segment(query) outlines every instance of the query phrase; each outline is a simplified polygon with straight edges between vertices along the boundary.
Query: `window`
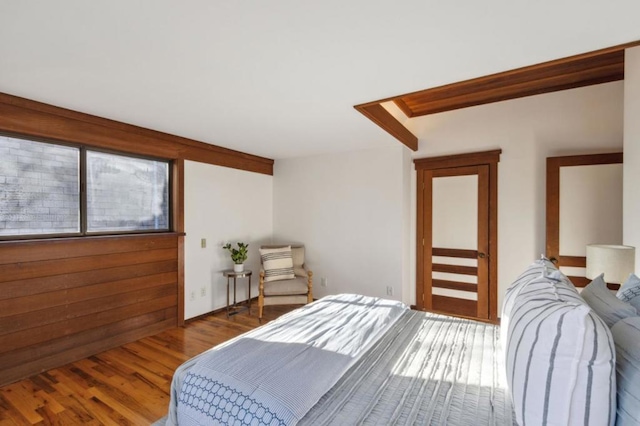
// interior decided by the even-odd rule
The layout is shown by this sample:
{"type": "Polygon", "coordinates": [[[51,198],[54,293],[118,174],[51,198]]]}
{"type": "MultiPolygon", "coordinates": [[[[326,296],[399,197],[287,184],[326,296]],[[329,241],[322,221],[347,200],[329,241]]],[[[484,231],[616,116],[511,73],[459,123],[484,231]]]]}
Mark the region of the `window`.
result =
{"type": "Polygon", "coordinates": [[[169,229],[168,204],[169,191],[168,184],[168,163],[87,150],[87,232],[147,230],[165,230],[169,229]]]}
{"type": "Polygon", "coordinates": [[[111,233],[165,231],[170,230],[169,162],[165,161],[98,151],[86,148],[23,139],[0,135],[0,238],[17,238],[36,235],[41,236],[82,235],[111,233]]]}

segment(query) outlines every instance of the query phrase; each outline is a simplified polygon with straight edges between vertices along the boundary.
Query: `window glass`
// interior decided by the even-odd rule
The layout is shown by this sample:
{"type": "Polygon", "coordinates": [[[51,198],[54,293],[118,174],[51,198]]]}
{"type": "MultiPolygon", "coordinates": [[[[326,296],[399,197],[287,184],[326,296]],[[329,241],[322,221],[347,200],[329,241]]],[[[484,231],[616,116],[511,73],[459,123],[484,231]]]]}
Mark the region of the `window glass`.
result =
{"type": "Polygon", "coordinates": [[[15,236],[37,234],[57,234],[80,233],[79,149],[65,146],[19,139],[0,135],[0,236],[15,236]]]}
{"type": "Polygon", "coordinates": [[[87,174],[86,181],[87,203],[87,232],[93,232],[147,230],[169,230],[169,162],[137,158],[87,150],[87,174]]]}

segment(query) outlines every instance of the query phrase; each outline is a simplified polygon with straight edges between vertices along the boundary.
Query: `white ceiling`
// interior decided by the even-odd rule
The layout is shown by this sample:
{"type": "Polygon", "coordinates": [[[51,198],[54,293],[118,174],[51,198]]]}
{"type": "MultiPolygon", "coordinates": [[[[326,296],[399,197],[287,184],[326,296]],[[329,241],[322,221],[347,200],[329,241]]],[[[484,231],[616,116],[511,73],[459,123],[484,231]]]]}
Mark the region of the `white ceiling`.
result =
{"type": "Polygon", "coordinates": [[[353,0],[91,0],[0,0],[0,91],[274,159],[383,146],[398,142],[358,113],[352,105],[620,44],[640,39],[639,0],[547,0],[526,2],[522,0],[411,0],[407,1],[353,0]]]}

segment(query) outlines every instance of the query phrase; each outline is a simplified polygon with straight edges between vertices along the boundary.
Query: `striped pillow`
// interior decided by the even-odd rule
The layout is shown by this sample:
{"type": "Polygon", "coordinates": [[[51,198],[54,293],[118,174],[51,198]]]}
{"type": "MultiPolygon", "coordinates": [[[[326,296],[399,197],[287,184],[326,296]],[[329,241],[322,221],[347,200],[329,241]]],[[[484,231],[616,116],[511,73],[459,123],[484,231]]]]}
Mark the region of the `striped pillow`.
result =
{"type": "Polygon", "coordinates": [[[640,279],[635,274],[631,274],[625,282],[618,291],[616,295],[619,299],[630,304],[640,311],[640,279]]]}
{"type": "Polygon", "coordinates": [[[616,426],[631,426],[640,424],[640,317],[634,317],[622,320],[612,327],[611,331],[615,342],[616,352],[617,390],[617,415],[616,426]]]}
{"type": "Polygon", "coordinates": [[[501,341],[505,342],[511,314],[516,300],[524,298],[539,297],[544,293],[552,293],[555,299],[559,298],[565,301],[574,301],[580,303],[584,302],[574,285],[553,263],[543,256],[529,266],[507,289],[502,311],[501,322],[501,341]]]}
{"type": "Polygon", "coordinates": [[[610,328],[619,321],[624,318],[637,316],[637,309],[628,303],[620,299],[607,287],[602,273],[583,289],[581,295],[587,303],[607,324],[610,328]]]}
{"type": "Polygon", "coordinates": [[[285,246],[285,247],[269,249],[260,249],[261,260],[265,273],[264,281],[267,282],[290,279],[294,279],[293,263],[291,246],[285,246]]]}
{"type": "Polygon", "coordinates": [[[615,419],[616,393],[614,364],[615,358],[612,338],[608,327],[585,303],[569,294],[569,301],[563,300],[566,290],[549,280],[546,289],[540,281],[540,293],[527,297],[521,294],[515,301],[511,314],[506,345],[506,375],[518,424],[593,425],[612,425],[615,419]]]}

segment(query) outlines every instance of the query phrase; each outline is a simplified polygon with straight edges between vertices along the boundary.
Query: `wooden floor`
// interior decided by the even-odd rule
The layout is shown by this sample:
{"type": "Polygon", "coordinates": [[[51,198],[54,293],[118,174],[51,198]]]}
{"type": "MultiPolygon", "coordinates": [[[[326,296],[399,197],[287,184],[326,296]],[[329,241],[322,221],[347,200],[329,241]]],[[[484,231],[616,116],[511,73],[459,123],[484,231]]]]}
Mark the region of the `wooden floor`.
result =
{"type": "MultiPolygon", "coordinates": [[[[227,319],[225,313],[220,313],[188,323],[184,328],[176,328],[96,355],[0,388],[0,425],[71,425],[78,424],[101,425],[148,425],[167,414],[170,385],[173,373],[181,363],[211,347],[258,326],[257,308],[253,308],[253,316],[242,313],[227,319]]],[[[270,306],[265,308],[263,324],[291,310],[296,306],[270,306]]]]}

